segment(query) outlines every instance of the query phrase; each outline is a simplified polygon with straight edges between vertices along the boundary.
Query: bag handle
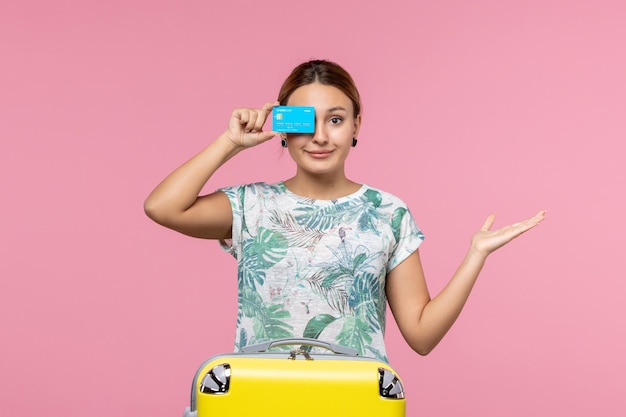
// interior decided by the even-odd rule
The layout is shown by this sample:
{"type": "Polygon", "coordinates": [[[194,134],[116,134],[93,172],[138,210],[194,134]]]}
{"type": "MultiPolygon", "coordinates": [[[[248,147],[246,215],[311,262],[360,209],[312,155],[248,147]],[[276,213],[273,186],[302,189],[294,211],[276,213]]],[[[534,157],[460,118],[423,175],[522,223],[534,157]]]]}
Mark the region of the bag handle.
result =
{"type": "Polygon", "coordinates": [[[358,356],[358,351],[352,348],[322,341],[312,338],[287,338],[283,339],[278,339],[253,345],[244,346],[241,350],[242,353],[261,353],[275,347],[290,345],[303,345],[324,348],[336,354],[355,356],[358,356]]]}

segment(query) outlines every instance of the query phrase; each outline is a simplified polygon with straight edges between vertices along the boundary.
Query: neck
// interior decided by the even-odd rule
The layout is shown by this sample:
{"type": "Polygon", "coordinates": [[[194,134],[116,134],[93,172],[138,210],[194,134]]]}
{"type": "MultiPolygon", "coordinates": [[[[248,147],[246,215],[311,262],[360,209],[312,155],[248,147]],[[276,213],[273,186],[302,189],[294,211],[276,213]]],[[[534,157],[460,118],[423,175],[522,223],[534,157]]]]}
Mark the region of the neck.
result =
{"type": "Polygon", "coordinates": [[[357,191],[362,186],[350,180],[344,175],[338,176],[311,175],[303,173],[297,173],[296,176],[284,181],[285,186],[293,193],[304,197],[320,200],[332,200],[349,195],[357,191]]]}

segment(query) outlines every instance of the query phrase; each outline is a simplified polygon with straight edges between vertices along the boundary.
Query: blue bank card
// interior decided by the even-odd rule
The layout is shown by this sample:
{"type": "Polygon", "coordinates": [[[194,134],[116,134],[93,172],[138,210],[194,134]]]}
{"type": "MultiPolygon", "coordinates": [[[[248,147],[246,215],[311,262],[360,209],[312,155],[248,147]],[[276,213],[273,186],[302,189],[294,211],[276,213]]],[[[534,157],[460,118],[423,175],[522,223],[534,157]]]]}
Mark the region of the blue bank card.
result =
{"type": "Polygon", "coordinates": [[[315,127],[315,112],[314,107],[304,106],[278,106],[273,108],[272,115],[272,130],[276,132],[285,133],[314,133],[315,127]]]}

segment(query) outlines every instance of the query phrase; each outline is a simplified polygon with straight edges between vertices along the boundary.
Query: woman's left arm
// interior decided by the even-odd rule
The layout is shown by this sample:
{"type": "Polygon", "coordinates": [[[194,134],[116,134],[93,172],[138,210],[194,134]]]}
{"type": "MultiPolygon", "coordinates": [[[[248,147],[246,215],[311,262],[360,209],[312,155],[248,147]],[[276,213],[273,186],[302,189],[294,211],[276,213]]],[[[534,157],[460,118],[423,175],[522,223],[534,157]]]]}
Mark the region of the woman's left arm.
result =
{"type": "Polygon", "coordinates": [[[459,315],[489,254],[539,224],[545,217],[545,211],[541,211],[534,216],[523,221],[491,231],[496,216],[491,215],[487,218],[482,227],[473,237],[467,254],[449,282],[437,296],[431,299],[427,287],[418,251],[416,251],[387,274],[386,292],[389,304],[400,331],[411,348],[421,355],[426,355],[438,344],[451,327],[459,315]]]}

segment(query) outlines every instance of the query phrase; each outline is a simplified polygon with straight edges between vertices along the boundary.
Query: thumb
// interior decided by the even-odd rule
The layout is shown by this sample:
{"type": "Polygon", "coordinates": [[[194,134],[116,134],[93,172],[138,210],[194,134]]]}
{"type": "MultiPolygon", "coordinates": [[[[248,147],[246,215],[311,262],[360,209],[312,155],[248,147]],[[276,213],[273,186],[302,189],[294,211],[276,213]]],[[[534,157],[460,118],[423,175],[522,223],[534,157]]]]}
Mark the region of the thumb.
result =
{"type": "Polygon", "coordinates": [[[483,231],[489,231],[493,225],[495,221],[496,217],[495,214],[490,214],[487,218],[483,224],[483,225],[480,230],[483,231]]]}
{"type": "Polygon", "coordinates": [[[256,133],[257,137],[257,143],[262,143],[267,141],[279,135],[278,133],[271,131],[264,131],[256,133]]]}

